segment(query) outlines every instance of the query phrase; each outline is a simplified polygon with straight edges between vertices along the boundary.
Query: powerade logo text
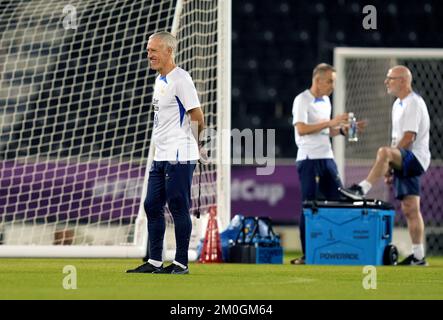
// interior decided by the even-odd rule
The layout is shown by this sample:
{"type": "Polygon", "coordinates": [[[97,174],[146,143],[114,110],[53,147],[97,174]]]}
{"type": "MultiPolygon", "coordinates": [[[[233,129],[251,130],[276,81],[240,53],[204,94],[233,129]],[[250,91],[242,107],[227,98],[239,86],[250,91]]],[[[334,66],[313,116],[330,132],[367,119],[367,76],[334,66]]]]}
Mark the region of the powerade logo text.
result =
{"type": "Polygon", "coordinates": [[[359,256],[358,254],[350,253],[321,253],[320,255],[320,259],[329,260],[359,260],[359,256]]]}

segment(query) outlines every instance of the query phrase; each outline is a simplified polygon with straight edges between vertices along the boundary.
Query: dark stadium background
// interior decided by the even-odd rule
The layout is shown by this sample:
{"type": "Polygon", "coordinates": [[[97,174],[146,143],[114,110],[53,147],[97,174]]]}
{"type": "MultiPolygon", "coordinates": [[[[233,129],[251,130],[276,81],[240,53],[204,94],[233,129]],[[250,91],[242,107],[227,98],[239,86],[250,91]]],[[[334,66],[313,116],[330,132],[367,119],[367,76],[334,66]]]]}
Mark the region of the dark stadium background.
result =
{"type": "MultiPolygon", "coordinates": [[[[293,138],[292,117],[292,102],[296,95],[310,86],[312,68],[319,62],[333,63],[333,49],[338,46],[367,47],[443,48],[443,1],[434,1],[393,0],[387,1],[326,0],[300,0],[296,1],[280,0],[233,0],[232,5],[233,25],[232,36],[232,127],[241,129],[248,128],[276,128],[276,158],[296,158],[296,148],[293,138]],[[377,30],[365,30],[361,24],[365,16],[362,12],[365,5],[373,5],[377,10],[377,30]]],[[[434,118],[432,130],[443,130],[436,125],[434,118]]],[[[442,139],[442,134],[432,136],[442,139]]]]}

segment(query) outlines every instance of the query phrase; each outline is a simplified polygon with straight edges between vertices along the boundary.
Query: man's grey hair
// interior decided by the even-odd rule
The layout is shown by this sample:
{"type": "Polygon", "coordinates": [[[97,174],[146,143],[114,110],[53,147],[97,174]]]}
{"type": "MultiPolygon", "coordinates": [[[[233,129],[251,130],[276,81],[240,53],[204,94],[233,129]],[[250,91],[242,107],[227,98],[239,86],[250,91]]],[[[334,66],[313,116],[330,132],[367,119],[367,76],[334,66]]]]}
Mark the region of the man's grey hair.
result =
{"type": "Polygon", "coordinates": [[[333,66],[326,63],[320,63],[314,68],[312,76],[313,78],[317,75],[324,75],[325,72],[329,71],[336,72],[336,70],[333,66]]]}
{"type": "Polygon", "coordinates": [[[167,47],[172,49],[172,56],[173,60],[175,58],[175,54],[177,47],[177,42],[178,44],[176,37],[170,33],[165,31],[161,31],[153,34],[149,37],[149,39],[156,38],[160,38],[161,40],[167,47]]]}

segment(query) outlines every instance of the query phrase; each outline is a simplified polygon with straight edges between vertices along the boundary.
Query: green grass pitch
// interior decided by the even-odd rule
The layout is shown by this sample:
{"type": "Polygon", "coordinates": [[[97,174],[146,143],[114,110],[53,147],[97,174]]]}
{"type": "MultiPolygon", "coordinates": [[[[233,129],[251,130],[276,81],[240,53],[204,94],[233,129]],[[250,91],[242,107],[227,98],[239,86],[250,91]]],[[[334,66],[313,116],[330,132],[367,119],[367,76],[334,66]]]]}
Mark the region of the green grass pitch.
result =
{"type": "Polygon", "coordinates": [[[134,259],[0,259],[0,299],[152,299],[171,300],[181,299],[192,300],[217,300],[228,299],[239,300],[278,299],[282,300],[303,299],[443,299],[443,257],[429,257],[430,267],[376,267],[377,289],[364,289],[363,280],[368,275],[363,273],[363,266],[294,266],[289,264],[289,259],[293,258],[295,254],[286,254],[284,265],[207,264],[191,263],[190,267],[191,275],[181,275],[126,274],[125,270],[140,264],[140,260],[134,259]],[[77,275],[77,289],[66,290],[62,287],[64,278],[73,274],[63,274],[63,268],[67,265],[75,266],[77,275]]]}

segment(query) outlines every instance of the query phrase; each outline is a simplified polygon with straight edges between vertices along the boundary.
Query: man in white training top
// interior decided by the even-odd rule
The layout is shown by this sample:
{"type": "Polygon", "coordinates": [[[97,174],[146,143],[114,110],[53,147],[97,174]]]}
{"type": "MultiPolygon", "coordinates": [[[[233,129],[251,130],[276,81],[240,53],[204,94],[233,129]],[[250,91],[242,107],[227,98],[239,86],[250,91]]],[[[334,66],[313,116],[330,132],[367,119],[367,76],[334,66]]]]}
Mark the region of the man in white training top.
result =
{"type": "MultiPolygon", "coordinates": [[[[295,141],[298,148],[296,162],[297,170],[301,187],[303,201],[312,200],[338,200],[342,197],[338,190],[342,185],[334,158],[330,138],[340,135],[346,135],[348,131],[346,124],[348,117],[346,113],[338,115],[331,119],[332,109],[329,97],[332,93],[335,85],[336,71],[334,67],[325,63],[321,63],[314,68],[312,76],[312,84],[310,88],[297,95],[293,104],[293,121],[295,136],[295,141]]],[[[305,264],[305,218],[302,212],[300,218],[300,234],[303,256],[292,260],[290,264],[305,264]]]]}
{"type": "Polygon", "coordinates": [[[191,190],[192,178],[196,163],[200,158],[198,138],[204,127],[204,118],[195,86],[189,73],[177,66],[174,61],[174,56],[177,45],[176,37],[167,32],[160,32],[150,36],[147,47],[148,57],[151,68],[159,73],[155,83],[152,106],[154,110],[154,126],[153,137],[155,145],[155,155],[149,174],[147,195],[144,206],[148,219],[149,249],[149,260],[144,264],[127,272],[134,273],[188,274],[188,250],[192,226],[189,212],[191,205],[191,190]],[[163,267],[162,254],[165,230],[164,207],[167,202],[174,220],[176,243],[176,254],[173,263],[167,267],[163,267]],[[198,130],[194,130],[190,122],[198,124],[198,130]]]}
{"type": "Polygon", "coordinates": [[[353,199],[358,200],[362,199],[379,179],[384,176],[387,183],[394,182],[397,199],[401,200],[401,209],[406,218],[412,243],[412,253],[398,265],[414,265],[427,266],[423,244],[424,232],[424,224],[420,208],[420,178],[430,165],[431,155],[429,149],[429,140],[430,120],[426,104],[422,98],[412,90],[412,74],[406,66],[395,66],[388,71],[385,81],[388,94],[397,97],[392,107],[392,140],[391,147],[382,147],[378,150],[375,162],[366,179],[347,189],[339,189],[343,194],[353,199]]]}

